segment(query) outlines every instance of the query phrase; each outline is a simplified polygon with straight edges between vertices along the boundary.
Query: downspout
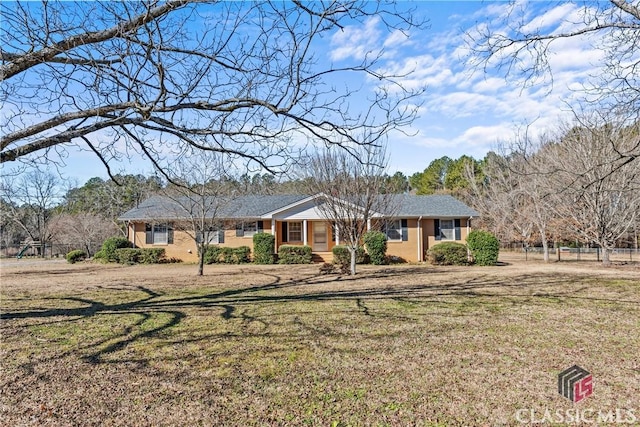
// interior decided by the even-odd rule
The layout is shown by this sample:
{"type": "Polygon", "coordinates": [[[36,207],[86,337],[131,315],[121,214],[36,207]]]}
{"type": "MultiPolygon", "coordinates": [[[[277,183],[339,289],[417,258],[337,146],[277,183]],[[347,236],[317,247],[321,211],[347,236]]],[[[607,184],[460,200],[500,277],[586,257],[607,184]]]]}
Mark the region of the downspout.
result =
{"type": "Polygon", "coordinates": [[[423,249],[422,251],[423,244],[422,240],[421,223],[423,217],[421,215],[418,219],[417,225],[418,239],[417,238],[418,244],[418,262],[422,262],[423,260],[422,256],[423,254],[423,249]]]}

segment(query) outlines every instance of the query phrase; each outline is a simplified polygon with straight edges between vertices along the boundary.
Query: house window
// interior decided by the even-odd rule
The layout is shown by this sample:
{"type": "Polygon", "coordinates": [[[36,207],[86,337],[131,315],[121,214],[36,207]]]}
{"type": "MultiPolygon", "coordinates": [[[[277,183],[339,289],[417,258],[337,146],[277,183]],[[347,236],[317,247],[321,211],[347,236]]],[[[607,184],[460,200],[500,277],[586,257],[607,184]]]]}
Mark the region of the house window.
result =
{"type": "Polygon", "coordinates": [[[215,228],[210,226],[207,231],[202,232],[198,232],[197,238],[196,239],[197,243],[202,243],[203,241],[207,244],[216,244],[223,243],[223,237],[220,235],[224,233],[224,230],[215,228]]]}
{"type": "Polygon", "coordinates": [[[302,222],[289,222],[288,225],[288,241],[291,242],[301,242],[302,240],[302,222]]]}
{"type": "Polygon", "coordinates": [[[248,222],[238,223],[236,226],[236,237],[251,237],[258,232],[258,222],[254,221],[255,222],[248,222]]]}
{"type": "Polygon", "coordinates": [[[442,240],[455,240],[455,233],[454,220],[450,219],[440,219],[440,233],[442,240]]]}
{"type": "Polygon", "coordinates": [[[173,231],[171,225],[164,223],[160,223],[158,224],[145,224],[145,232],[146,236],[145,243],[147,244],[162,245],[173,244],[173,231]]]}
{"type": "Polygon", "coordinates": [[[401,220],[397,220],[390,220],[386,222],[385,233],[389,241],[402,241],[402,225],[401,220]]]}
{"type": "Polygon", "coordinates": [[[247,237],[251,237],[256,234],[257,230],[257,222],[249,222],[243,224],[244,236],[247,237]]]}
{"type": "Polygon", "coordinates": [[[154,224],[153,229],[153,244],[168,244],[168,228],[166,224],[154,224]]]}

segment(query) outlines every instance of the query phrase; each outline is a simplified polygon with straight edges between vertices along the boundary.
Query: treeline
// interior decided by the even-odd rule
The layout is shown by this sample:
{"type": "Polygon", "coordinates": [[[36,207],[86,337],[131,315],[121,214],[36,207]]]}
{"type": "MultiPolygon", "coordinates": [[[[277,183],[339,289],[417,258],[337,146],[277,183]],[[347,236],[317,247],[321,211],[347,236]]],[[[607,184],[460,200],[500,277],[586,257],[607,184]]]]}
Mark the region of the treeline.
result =
{"type": "Polygon", "coordinates": [[[589,116],[574,124],[561,126],[554,132],[535,139],[525,134],[505,145],[502,156],[492,153],[485,159],[480,175],[470,167],[466,169],[471,205],[482,214],[481,223],[504,241],[519,241],[524,245],[541,244],[544,249],[545,260],[549,260],[549,246],[567,245],[594,245],[602,249],[604,263],[609,263],[609,253],[617,246],[638,247],[638,237],[640,230],[640,175],[638,171],[638,156],[632,153],[640,153],[640,123],[604,122],[589,116]]]}

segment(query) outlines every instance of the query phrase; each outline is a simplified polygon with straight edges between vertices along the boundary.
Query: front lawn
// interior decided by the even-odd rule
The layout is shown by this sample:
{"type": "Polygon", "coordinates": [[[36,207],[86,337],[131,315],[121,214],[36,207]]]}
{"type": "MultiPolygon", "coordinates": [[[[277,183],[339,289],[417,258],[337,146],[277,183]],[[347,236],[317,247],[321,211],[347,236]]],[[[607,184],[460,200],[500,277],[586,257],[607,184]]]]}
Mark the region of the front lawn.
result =
{"type": "Polygon", "coordinates": [[[196,277],[194,265],[132,266],[48,263],[38,265],[2,264],[1,313],[1,418],[5,425],[421,425],[515,425],[518,409],[538,413],[582,407],[597,410],[632,409],[640,421],[640,269],[627,266],[607,269],[591,263],[581,265],[521,263],[498,267],[432,267],[424,265],[361,267],[356,278],[318,275],[318,266],[209,266],[202,277],[196,277]],[[594,394],[576,405],[557,393],[557,373],[576,363],[594,375],[594,394]]]}

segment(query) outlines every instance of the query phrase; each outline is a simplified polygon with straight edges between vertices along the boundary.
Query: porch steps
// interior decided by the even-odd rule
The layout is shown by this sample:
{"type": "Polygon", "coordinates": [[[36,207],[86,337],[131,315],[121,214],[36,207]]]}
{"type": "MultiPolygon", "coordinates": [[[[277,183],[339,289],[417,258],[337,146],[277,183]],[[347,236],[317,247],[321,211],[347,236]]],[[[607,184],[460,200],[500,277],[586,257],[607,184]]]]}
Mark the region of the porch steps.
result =
{"type": "Polygon", "coordinates": [[[312,262],[317,263],[325,263],[325,262],[329,263],[333,261],[333,253],[331,252],[313,252],[312,257],[312,262]]]}

